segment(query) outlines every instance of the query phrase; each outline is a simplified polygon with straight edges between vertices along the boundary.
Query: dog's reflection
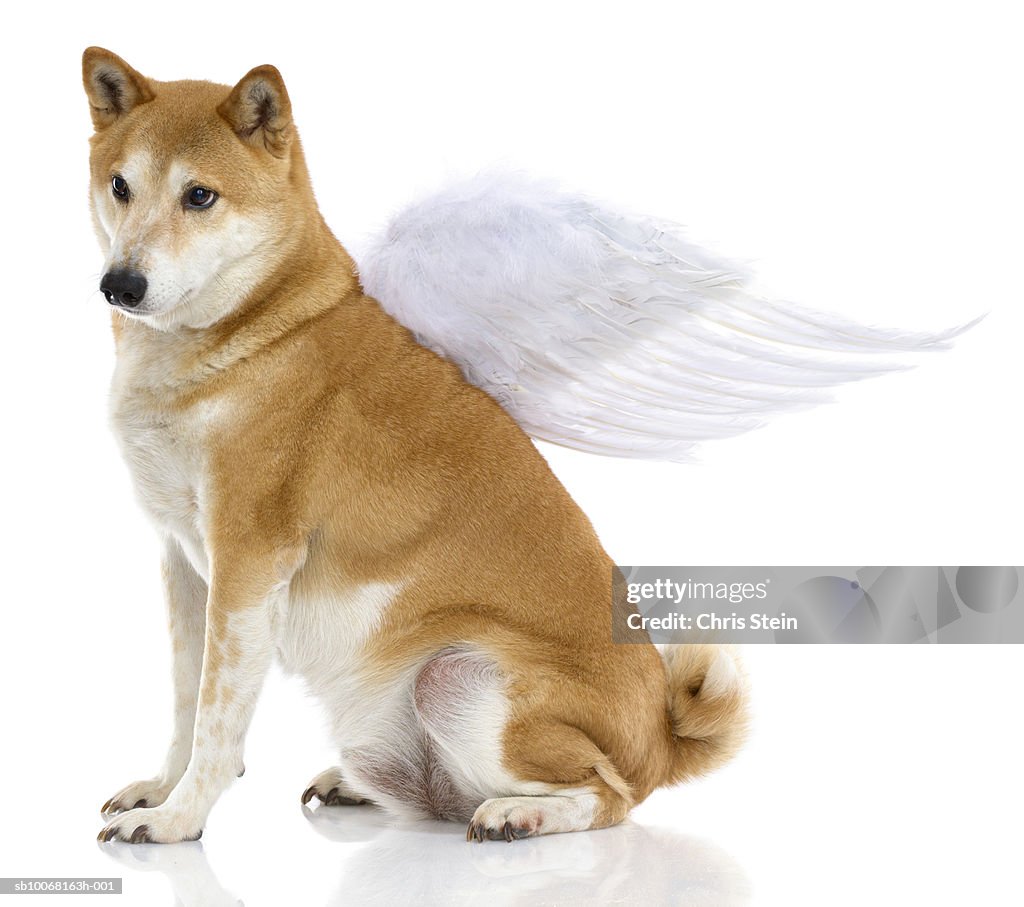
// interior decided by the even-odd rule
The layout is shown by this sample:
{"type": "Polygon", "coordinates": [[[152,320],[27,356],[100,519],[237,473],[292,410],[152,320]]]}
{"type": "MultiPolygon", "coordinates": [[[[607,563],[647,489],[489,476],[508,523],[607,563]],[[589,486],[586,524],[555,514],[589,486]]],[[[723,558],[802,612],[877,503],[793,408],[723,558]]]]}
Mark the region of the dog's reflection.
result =
{"type": "MultiPolygon", "coordinates": [[[[432,822],[399,824],[372,807],[321,807],[303,810],[313,828],[327,839],[365,845],[345,861],[330,907],[355,904],[379,905],[478,905],[483,898],[491,905],[586,904],[644,903],[654,905],[684,904],[699,907],[737,907],[750,901],[749,881],[736,861],[712,842],[665,829],[626,822],[605,830],[550,836],[513,842],[466,843],[456,825],[432,822]]],[[[104,849],[128,867],[164,872],[181,907],[235,907],[241,902],[219,884],[199,844],[122,846],[104,849]]]]}
{"type": "Polygon", "coordinates": [[[352,841],[368,836],[370,842],[347,861],[331,907],[350,904],[479,904],[485,898],[489,905],[643,903],[653,905],[685,904],[700,907],[729,907],[749,903],[749,882],[739,865],[718,846],[706,840],[665,829],[626,822],[605,830],[549,836],[506,843],[465,844],[459,828],[443,822],[383,827],[382,815],[373,809],[318,808],[307,815],[314,828],[329,839],[352,841]]]}
{"type": "Polygon", "coordinates": [[[135,871],[160,872],[167,878],[173,891],[175,907],[243,907],[243,902],[223,887],[212,870],[201,843],[197,841],[169,845],[161,844],[133,844],[119,843],[102,845],[102,851],[125,867],[135,871]]]}

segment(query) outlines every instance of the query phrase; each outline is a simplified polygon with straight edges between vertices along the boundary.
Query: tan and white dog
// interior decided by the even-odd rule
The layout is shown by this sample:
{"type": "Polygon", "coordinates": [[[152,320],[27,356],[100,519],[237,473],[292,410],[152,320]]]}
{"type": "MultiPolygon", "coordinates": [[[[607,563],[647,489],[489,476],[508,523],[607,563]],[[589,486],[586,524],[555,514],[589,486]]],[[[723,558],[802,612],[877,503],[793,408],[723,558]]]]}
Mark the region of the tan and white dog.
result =
{"type": "Polygon", "coordinates": [[[362,290],[351,259],[326,226],[315,202],[284,84],[273,66],[253,68],[234,88],[200,81],[159,82],[145,78],[109,51],[92,47],[84,53],[84,82],[96,130],[91,142],[92,210],[105,261],[101,289],[112,306],[117,359],[112,392],[112,420],[143,506],[162,536],[176,698],[173,740],[162,772],[115,793],[103,810],[116,815],[100,833],[100,840],[171,842],[197,838],[217,797],[242,770],[243,740],[271,658],[303,676],[326,707],[340,753],[338,766],[317,776],[302,797],[333,804],[370,801],[396,813],[468,821],[468,838],[501,839],[609,826],[655,789],[710,770],[736,751],[745,721],[745,683],[731,650],[683,645],[660,654],[649,642],[612,643],[612,563],[582,514],[519,426],[489,395],[467,383],[456,367],[421,345],[362,290]]]}

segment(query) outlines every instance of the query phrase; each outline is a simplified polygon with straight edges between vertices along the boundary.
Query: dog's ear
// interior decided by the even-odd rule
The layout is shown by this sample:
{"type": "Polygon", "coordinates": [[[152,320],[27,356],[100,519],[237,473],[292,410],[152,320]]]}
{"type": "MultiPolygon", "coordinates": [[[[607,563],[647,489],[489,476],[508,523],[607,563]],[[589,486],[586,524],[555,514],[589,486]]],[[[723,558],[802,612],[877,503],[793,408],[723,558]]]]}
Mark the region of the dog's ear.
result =
{"type": "Polygon", "coordinates": [[[218,107],[218,112],[231,126],[242,141],[259,148],[264,148],[276,157],[285,157],[292,135],[291,104],[282,78],[278,70],[272,65],[263,65],[253,69],[243,77],[233,89],[227,100],[218,107]]]}
{"type": "Polygon", "coordinates": [[[137,106],[153,99],[154,93],[149,81],[116,55],[105,49],[97,47],[88,47],[83,54],[83,82],[90,106],[90,110],[94,125],[97,131],[105,128],[137,106]]]}

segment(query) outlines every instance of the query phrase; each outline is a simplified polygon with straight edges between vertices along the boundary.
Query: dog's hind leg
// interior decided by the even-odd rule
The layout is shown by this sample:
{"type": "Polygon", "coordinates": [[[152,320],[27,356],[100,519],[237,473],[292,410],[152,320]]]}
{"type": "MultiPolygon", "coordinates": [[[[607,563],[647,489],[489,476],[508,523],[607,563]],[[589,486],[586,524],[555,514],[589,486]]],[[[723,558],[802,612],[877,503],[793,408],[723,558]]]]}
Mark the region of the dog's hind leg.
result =
{"type": "Polygon", "coordinates": [[[326,805],[357,805],[371,802],[350,789],[345,782],[343,774],[340,768],[335,767],[322,772],[312,779],[302,795],[301,801],[303,805],[307,804],[315,797],[326,805]]]}
{"type": "Polygon", "coordinates": [[[194,728],[202,665],[206,616],[207,586],[191,566],[177,541],[167,537],[162,567],[173,663],[174,713],[172,740],[161,772],[153,778],[128,785],[109,799],[100,810],[105,814],[114,814],[137,807],[156,807],[165,801],[186,770],[192,753],[194,728]]]}
{"type": "Polygon", "coordinates": [[[476,809],[469,818],[467,840],[503,839],[508,841],[528,836],[605,827],[621,821],[633,804],[633,793],[604,753],[582,730],[555,719],[519,717],[511,721],[506,685],[495,662],[477,651],[449,650],[430,659],[417,675],[414,691],[416,711],[448,773],[463,792],[475,794],[476,809]]]}
{"type": "Polygon", "coordinates": [[[510,841],[524,837],[601,828],[616,824],[624,818],[629,809],[629,803],[614,791],[596,782],[585,788],[565,788],[561,794],[553,795],[516,796],[487,799],[476,811],[467,826],[466,839],[470,841],[499,840],[510,841]]]}
{"type": "Polygon", "coordinates": [[[502,740],[503,761],[510,776],[516,779],[509,790],[497,790],[476,808],[467,828],[467,840],[510,840],[539,835],[601,828],[620,823],[634,803],[633,793],[606,756],[582,730],[562,722],[529,722],[510,723],[502,740]]]}

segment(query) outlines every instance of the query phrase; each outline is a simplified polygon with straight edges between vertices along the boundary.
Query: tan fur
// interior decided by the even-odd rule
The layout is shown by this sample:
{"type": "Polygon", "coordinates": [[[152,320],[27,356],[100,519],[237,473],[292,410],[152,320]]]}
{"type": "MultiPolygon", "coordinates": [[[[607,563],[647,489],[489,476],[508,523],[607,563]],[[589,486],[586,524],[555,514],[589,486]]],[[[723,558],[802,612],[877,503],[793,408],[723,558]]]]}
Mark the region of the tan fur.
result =
{"type": "MultiPolygon", "coordinates": [[[[182,212],[172,205],[132,254],[144,266],[154,244],[173,258],[229,217],[255,219],[274,239],[246,267],[244,291],[208,325],[171,312],[145,319],[113,312],[119,365],[113,400],[114,417],[145,508],[163,531],[187,547],[193,531],[208,561],[209,594],[194,764],[198,758],[204,714],[219,710],[215,733],[252,705],[249,680],[234,688],[228,678],[248,663],[250,640],[278,620],[272,601],[332,600],[374,583],[400,588],[362,654],[362,674],[373,684],[397,683],[412,669],[453,646],[473,646],[496,664],[511,711],[498,747],[509,776],[554,791],[588,790],[599,798],[591,826],[612,825],[656,787],[707,770],[735,749],[744,695],[732,686],[714,698],[687,691],[715,662],[714,651],[665,662],[651,645],[611,642],[613,565],[585,518],[522,431],[492,398],[466,382],[456,367],[421,346],[361,290],[351,259],[326,227],[316,206],[283,83],[273,67],[257,67],[234,88],[202,82],[161,83],[145,79],[109,52],[91,48],[85,55],[85,83],[96,125],[91,161],[98,230],[136,212],[103,199],[106,185],[131,153],[146,152],[154,174],[139,190],[140,200],[169,168],[183,163],[221,196],[210,212],[182,212]],[[103,85],[118,85],[116,105],[103,85]]],[[[157,834],[149,817],[149,840],[173,839],[174,833],[157,834]]],[[[108,835],[129,837],[124,822],[108,835]]]]}
{"type": "Polygon", "coordinates": [[[747,682],[741,671],[738,658],[724,647],[709,644],[667,646],[665,654],[669,686],[669,707],[677,745],[669,779],[671,783],[677,783],[714,770],[734,756],[744,741],[747,730],[747,682]]]}

